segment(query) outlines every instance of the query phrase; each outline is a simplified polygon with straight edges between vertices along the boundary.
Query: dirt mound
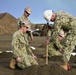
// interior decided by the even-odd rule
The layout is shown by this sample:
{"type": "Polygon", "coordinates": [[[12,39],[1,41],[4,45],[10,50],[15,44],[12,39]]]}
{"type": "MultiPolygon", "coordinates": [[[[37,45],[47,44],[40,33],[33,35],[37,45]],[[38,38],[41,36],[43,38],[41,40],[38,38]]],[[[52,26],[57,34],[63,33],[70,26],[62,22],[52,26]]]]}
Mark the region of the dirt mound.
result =
{"type": "Polygon", "coordinates": [[[0,35],[6,35],[13,34],[17,29],[17,23],[16,18],[11,15],[8,13],[1,13],[0,16],[0,35]]]}
{"type": "MultiPolygon", "coordinates": [[[[6,35],[13,34],[17,29],[17,19],[10,14],[8,13],[0,13],[0,35],[6,35]]],[[[45,36],[47,32],[47,25],[45,24],[36,24],[32,23],[31,28],[32,30],[39,29],[38,34],[39,32],[40,36],[45,36]]]]}
{"type": "MultiPolygon", "coordinates": [[[[38,66],[33,66],[26,68],[22,70],[18,68],[14,70],[11,70],[9,67],[9,63],[12,56],[12,53],[8,53],[4,52],[1,54],[0,55],[0,75],[6,75],[4,74],[9,75],[76,75],[76,68],[72,68],[72,66],[70,71],[66,71],[58,65],[61,65],[56,62],[61,62],[60,59],[60,57],[52,57],[52,59],[49,59],[49,64],[47,65],[43,64],[45,63],[45,59],[46,58],[38,57],[38,62],[40,62],[38,66]],[[42,62],[43,60],[44,62],[44,63],[42,62]],[[39,60],[40,59],[42,60],[39,60]],[[58,60],[55,60],[56,59],[58,60]]],[[[71,61],[74,60],[74,62],[76,57],[73,57],[73,59],[71,59],[71,61]]],[[[42,53],[39,51],[38,52],[36,50],[35,53],[36,55],[36,52],[38,53],[42,53]]]]}
{"type": "Polygon", "coordinates": [[[13,75],[72,75],[72,73],[71,73],[67,71],[66,71],[60,67],[58,66],[60,65],[54,64],[48,64],[50,65],[46,65],[36,66],[32,66],[23,70],[18,71],[20,70],[14,72],[16,73],[13,75]]]}

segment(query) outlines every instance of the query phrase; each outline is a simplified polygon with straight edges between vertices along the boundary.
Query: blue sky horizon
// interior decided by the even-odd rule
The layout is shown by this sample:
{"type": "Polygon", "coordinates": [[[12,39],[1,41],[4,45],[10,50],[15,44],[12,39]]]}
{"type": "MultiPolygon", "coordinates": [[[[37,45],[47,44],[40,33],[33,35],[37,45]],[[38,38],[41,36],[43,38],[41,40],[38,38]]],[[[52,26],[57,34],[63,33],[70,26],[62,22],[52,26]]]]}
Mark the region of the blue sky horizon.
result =
{"type": "Polygon", "coordinates": [[[37,24],[42,23],[46,23],[45,19],[43,17],[43,12],[48,9],[52,9],[54,12],[58,12],[58,11],[62,10],[69,13],[69,14],[73,14],[71,15],[76,16],[76,8],[75,3],[76,5],[76,0],[27,0],[29,1],[21,0],[16,1],[18,0],[0,0],[0,13],[3,13],[7,12],[16,18],[17,18],[23,15],[24,9],[25,8],[29,6],[32,8],[32,13],[29,17],[30,21],[33,23],[37,24]]]}

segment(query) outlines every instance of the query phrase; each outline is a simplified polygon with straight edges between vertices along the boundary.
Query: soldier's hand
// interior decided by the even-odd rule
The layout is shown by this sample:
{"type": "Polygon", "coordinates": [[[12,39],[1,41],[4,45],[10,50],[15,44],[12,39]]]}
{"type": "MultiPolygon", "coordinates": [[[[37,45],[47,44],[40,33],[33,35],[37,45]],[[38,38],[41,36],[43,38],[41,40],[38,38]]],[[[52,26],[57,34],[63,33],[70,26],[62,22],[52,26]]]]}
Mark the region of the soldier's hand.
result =
{"type": "Polygon", "coordinates": [[[59,52],[62,53],[62,49],[59,49],[59,52]]]}
{"type": "Polygon", "coordinates": [[[33,57],[36,61],[37,59],[37,58],[34,54],[33,57]]]}
{"type": "Polygon", "coordinates": [[[50,43],[50,40],[45,40],[45,43],[48,44],[50,43]]]}
{"type": "Polygon", "coordinates": [[[22,62],[20,57],[17,57],[16,60],[18,62],[22,62]]]}
{"type": "Polygon", "coordinates": [[[35,37],[31,36],[31,40],[35,39],[33,38],[35,37]]]}

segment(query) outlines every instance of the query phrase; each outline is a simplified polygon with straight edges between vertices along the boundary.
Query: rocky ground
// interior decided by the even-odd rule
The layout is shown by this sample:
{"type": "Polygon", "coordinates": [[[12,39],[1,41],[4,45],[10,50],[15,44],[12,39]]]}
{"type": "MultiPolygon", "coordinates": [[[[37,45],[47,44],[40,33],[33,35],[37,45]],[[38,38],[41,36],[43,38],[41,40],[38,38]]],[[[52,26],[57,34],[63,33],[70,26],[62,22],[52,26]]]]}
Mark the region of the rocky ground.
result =
{"type": "Polygon", "coordinates": [[[49,63],[47,66],[45,63],[45,58],[42,56],[45,54],[46,46],[44,43],[46,38],[44,37],[35,37],[33,41],[29,43],[31,44],[30,45],[35,47],[36,49],[37,50],[33,50],[34,54],[39,58],[37,60],[39,64],[38,66],[32,66],[22,70],[18,68],[14,70],[11,70],[9,67],[10,60],[12,56],[12,54],[13,53],[9,52],[8,53],[4,51],[9,50],[11,50],[11,41],[12,37],[10,36],[0,36],[0,51],[3,51],[3,53],[0,53],[0,75],[76,75],[76,67],[73,66],[73,64],[76,64],[76,56],[71,56],[70,62],[69,63],[71,66],[71,70],[67,71],[65,71],[62,67],[61,69],[60,64],[62,64],[62,56],[56,56],[58,57],[55,56],[50,59],[49,58],[49,63]]]}

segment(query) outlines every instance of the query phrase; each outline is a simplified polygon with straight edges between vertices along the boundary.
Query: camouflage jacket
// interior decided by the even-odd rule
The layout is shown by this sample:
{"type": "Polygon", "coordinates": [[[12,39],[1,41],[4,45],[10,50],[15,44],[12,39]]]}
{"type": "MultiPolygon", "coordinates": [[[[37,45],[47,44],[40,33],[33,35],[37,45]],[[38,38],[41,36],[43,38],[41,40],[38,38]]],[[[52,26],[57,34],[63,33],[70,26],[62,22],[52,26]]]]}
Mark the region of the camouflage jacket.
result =
{"type": "Polygon", "coordinates": [[[66,35],[73,34],[75,35],[76,33],[76,18],[69,14],[63,11],[60,11],[56,13],[56,17],[54,23],[54,29],[53,34],[51,38],[51,40],[57,41],[56,40],[56,39],[58,36],[58,34],[61,28],[68,34],[66,35]]]}
{"type": "MultiPolygon", "coordinates": [[[[17,26],[19,30],[19,22],[22,21],[28,20],[29,22],[28,27],[29,25],[29,30],[31,30],[31,25],[31,24],[30,20],[23,15],[19,18],[18,19],[18,25],[17,26]]],[[[26,33],[31,37],[33,37],[32,32],[31,31],[29,32],[26,33]]]]}
{"type": "Polygon", "coordinates": [[[12,47],[13,53],[15,58],[18,57],[22,56],[23,52],[24,54],[28,54],[32,55],[33,54],[29,46],[28,40],[27,39],[25,35],[20,33],[20,30],[16,31],[13,35],[12,43],[12,47]]]}
{"type": "Polygon", "coordinates": [[[31,24],[30,20],[23,15],[22,16],[18,18],[18,29],[19,27],[19,22],[22,21],[28,20],[29,21],[29,25],[28,23],[30,30],[31,28],[31,24]]]}
{"type": "Polygon", "coordinates": [[[55,49],[59,49],[58,50],[63,48],[63,44],[62,46],[63,42],[62,44],[63,40],[61,42],[58,38],[58,36],[55,40],[54,42],[54,40],[50,40],[50,44],[52,48],[53,46],[55,49]]]}

